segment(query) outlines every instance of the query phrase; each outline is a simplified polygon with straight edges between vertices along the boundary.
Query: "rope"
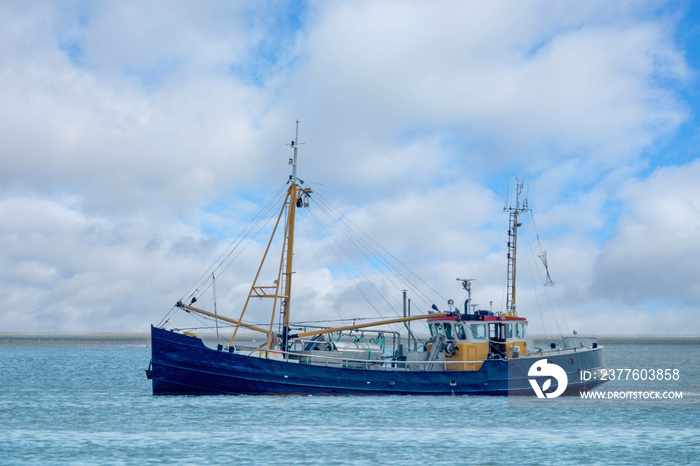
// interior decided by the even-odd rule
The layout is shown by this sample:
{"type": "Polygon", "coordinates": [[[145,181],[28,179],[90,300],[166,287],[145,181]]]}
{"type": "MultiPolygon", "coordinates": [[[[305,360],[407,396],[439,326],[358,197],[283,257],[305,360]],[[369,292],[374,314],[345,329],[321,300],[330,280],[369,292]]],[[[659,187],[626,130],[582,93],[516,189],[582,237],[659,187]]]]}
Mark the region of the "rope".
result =
{"type": "MultiPolygon", "coordinates": [[[[400,316],[402,301],[398,294],[386,293],[385,287],[378,287],[375,280],[381,276],[388,287],[403,290],[407,288],[414,292],[419,301],[430,307],[434,301],[421,289],[422,285],[444,300],[438,292],[344,215],[321,195],[314,191],[314,198],[317,209],[298,209],[301,215],[297,217],[302,223],[313,253],[316,264],[321,269],[319,259],[308,227],[310,221],[329,243],[329,250],[342,271],[363,298],[381,319],[387,319],[353,275],[350,269],[353,267],[395,315],[400,316]],[[326,223],[334,226],[337,230],[331,232],[324,224],[319,215],[324,217],[326,223]],[[343,237],[348,241],[340,241],[343,237]]],[[[212,276],[219,278],[246,250],[277,216],[272,213],[277,212],[276,205],[280,204],[287,188],[286,182],[268,201],[254,217],[250,224],[233,240],[226,247],[212,264],[187,291],[180,300],[184,302],[188,299],[204,295],[213,285],[212,276]]],[[[322,276],[326,288],[341,321],[345,322],[351,319],[343,319],[338,305],[326,279],[322,276]]],[[[159,326],[169,321],[170,317],[180,308],[173,306],[163,319],[159,326]]],[[[413,299],[413,307],[420,312],[421,306],[413,299]]],[[[391,329],[397,324],[390,324],[391,329]]]]}
{"type": "MultiPolygon", "coordinates": [[[[312,241],[307,227],[306,216],[300,216],[301,222],[304,228],[304,230],[311,246],[313,256],[318,269],[322,269],[317,256],[316,250],[313,246],[313,241],[312,241]]],[[[330,298],[336,311],[337,312],[341,322],[345,322],[350,319],[343,319],[338,306],[333,296],[333,294],[327,282],[323,273],[321,273],[322,280],[328,292],[330,298]]]]}
{"type": "MultiPolygon", "coordinates": [[[[372,238],[363,230],[344,215],[319,195],[319,196],[327,205],[333,211],[340,217],[344,219],[358,231],[362,233],[368,240],[379,248],[382,252],[390,257],[425,286],[445,301],[446,300],[443,296],[409,268],[372,238]]],[[[422,292],[419,288],[411,283],[397,268],[393,267],[386,261],[385,262],[387,265],[397,272],[397,275],[401,276],[407,282],[411,284],[411,286],[417,293],[422,295],[425,299],[426,304],[432,304],[429,297],[422,292]]],[[[376,253],[376,250],[370,246],[369,249],[376,253]]],[[[381,260],[383,255],[377,254],[377,255],[381,260]]]]}

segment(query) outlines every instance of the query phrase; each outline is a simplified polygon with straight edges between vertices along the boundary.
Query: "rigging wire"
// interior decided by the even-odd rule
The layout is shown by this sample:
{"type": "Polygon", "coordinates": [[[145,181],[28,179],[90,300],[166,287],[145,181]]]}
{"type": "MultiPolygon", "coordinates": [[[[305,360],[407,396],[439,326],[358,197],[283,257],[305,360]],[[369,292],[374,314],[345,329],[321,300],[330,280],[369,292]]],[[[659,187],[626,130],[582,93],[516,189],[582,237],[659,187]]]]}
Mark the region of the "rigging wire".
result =
{"type": "MultiPolygon", "coordinates": [[[[554,286],[553,287],[554,283],[549,275],[548,267],[546,263],[546,255],[543,261],[547,272],[547,280],[546,284],[549,284],[552,288],[555,296],[555,300],[563,321],[563,323],[567,331],[567,334],[569,334],[569,330],[568,325],[560,300],[558,299],[558,295],[554,286]]],[[[534,215],[530,211],[533,226],[540,250],[540,251],[544,251],[540,239],[539,235],[537,231],[536,224],[534,219],[534,215]]],[[[555,308],[552,306],[553,310],[555,308]]]]}
{"type": "MultiPolygon", "coordinates": [[[[431,306],[434,301],[401,270],[406,270],[438,295],[440,294],[433,289],[417,275],[343,214],[321,195],[317,193],[316,204],[319,208],[318,213],[323,214],[327,220],[339,230],[349,241],[349,245],[354,247],[365,260],[365,267],[355,257],[348,248],[335,239],[335,235],[329,234],[323,223],[315,213],[310,214],[320,229],[324,231],[326,237],[331,239],[335,247],[331,249],[342,269],[358,291],[383,319],[384,317],[352,277],[340,256],[343,255],[362,275],[379,296],[385,301],[397,316],[402,316],[396,308],[402,306],[402,302],[396,294],[396,302],[393,306],[387,299],[386,294],[382,292],[375,286],[375,281],[370,278],[372,274],[366,270],[366,265],[382,274],[388,283],[392,284],[397,290],[411,289],[421,301],[431,306]],[[400,267],[393,264],[386,257],[387,255],[392,257],[400,267]],[[384,256],[378,249],[384,251],[384,256]],[[397,283],[397,278],[403,283],[397,283]]],[[[413,307],[422,313],[422,307],[412,300],[413,307]]]]}
{"type": "MultiPolygon", "coordinates": [[[[250,224],[248,224],[241,234],[236,237],[220,255],[210,267],[205,271],[197,282],[196,288],[201,288],[207,280],[211,272],[216,273],[243,242],[248,240],[247,246],[271,220],[270,214],[274,206],[278,204],[278,200],[286,189],[286,185],[283,185],[268,201],[265,205],[253,218],[250,224]],[[267,220],[252,237],[248,237],[252,231],[257,228],[265,217],[267,220]]],[[[183,296],[183,300],[187,295],[196,286],[194,286],[183,296]]],[[[240,254],[240,253],[228,262],[229,264],[235,260],[240,254]]],[[[202,293],[206,291],[206,290],[200,292],[202,293]]]]}
{"type": "Polygon", "coordinates": [[[558,305],[561,316],[562,314],[562,319],[564,319],[564,325],[566,329],[567,333],[567,335],[572,335],[569,331],[568,325],[565,319],[564,315],[563,310],[560,304],[560,300],[558,299],[558,295],[556,289],[557,288],[553,288],[554,296],[555,294],[555,299],[558,305]]]}
{"type": "MultiPolygon", "coordinates": [[[[544,286],[545,296],[546,296],[556,324],[558,333],[563,337],[563,334],[559,325],[559,320],[557,316],[556,310],[553,304],[550,296],[546,288],[556,288],[553,286],[544,286]]],[[[559,311],[562,319],[562,323],[568,335],[569,331],[565,316],[559,304],[559,311]]],[[[540,269],[536,267],[540,280],[545,280],[541,273],[540,269]]],[[[534,261],[534,252],[530,246],[530,252],[534,261]]],[[[534,274],[533,276],[533,283],[534,281],[534,274]]],[[[558,298],[557,299],[557,303],[559,303],[558,298]]],[[[537,261],[534,262],[537,264],[537,261]]],[[[556,290],[555,295],[556,297],[556,290]]]]}
{"type": "MultiPolygon", "coordinates": [[[[259,212],[254,216],[252,221],[244,229],[222,252],[212,264],[187,291],[180,299],[180,301],[193,297],[196,293],[202,294],[208,290],[209,285],[201,291],[199,290],[205,286],[211,273],[216,273],[230,256],[239,248],[244,241],[249,240],[241,251],[236,255],[222,271],[222,274],[228,267],[247,247],[250,243],[265,227],[269,221],[269,213],[280,197],[280,194],[286,190],[286,183],[276,192],[259,212]],[[249,238],[250,233],[260,224],[261,220],[268,216],[268,221],[251,237],[249,238]]],[[[179,308],[174,304],[169,311],[163,318],[158,326],[164,325],[179,308]]]]}
{"type": "MultiPolygon", "coordinates": [[[[270,214],[276,211],[272,209],[275,203],[273,201],[281,198],[279,191],[277,194],[277,199],[273,199],[268,203],[270,207],[265,211],[264,215],[265,219],[263,224],[263,219],[262,217],[257,220],[255,226],[260,225],[259,226],[253,235],[245,239],[246,243],[242,248],[234,257],[229,260],[229,257],[235,252],[235,248],[231,250],[227,256],[219,264],[214,271],[215,272],[222,268],[219,275],[223,274],[248,247],[257,236],[274,220],[274,216],[270,214]]],[[[211,281],[210,283],[199,293],[205,293],[211,286],[211,281]]],[[[243,240],[235,247],[237,248],[242,244],[243,240]]]]}
{"type": "MultiPolygon", "coordinates": [[[[314,259],[318,269],[322,269],[316,251],[313,240],[311,238],[307,225],[306,216],[302,215],[300,217],[305,233],[310,245],[314,259]]],[[[351,319],[343,319],[339,308],[333,296],[333,294],[323,272],[321,272],[321,277],[326,288],[329,296],[332,302],[334,307],[340,318],[340,321],[344,323],[351,319]]]]}
{"type": "MultiPolygon", "coordinates": [[[[398,289],[402,288],[396,284],[386,272],[385,270],[378,266],[370,255],[364,252],[354,236],[346,231],[346,236],[364,258],[378,271],[393,285],[398,289]]],[[[399,315],[393,305],[386,300],[383,293],[381,293],[370,279],[370,275],[364,272],[359,262],[345,249],[336,242],[340,249],[345,253],[348,258],[357,268],[363,276],[374,287],[378,294],[380,294],[394,312],[399,315]]]]}
{"type": "MultiPolygon", "coordinates": [[[[368,234],[348,218],[321,195],[319,193],[318,196],[328,208],[329,211],[350,224],[366,238],[384,253],[390,257],[408,272],[438,296],[445,302],[446,298],[433,288],[418,275],[382,246],[368,234]]],[[[367,247],[390,267],[395,270],[398,275],[404,280],[411,285],[412,289],[422,296],[426,304],[431,305],[431,299],[416,286],[395,267],[392,267],[373,246],[369,243],[367,247]]],[[[333,218],[330,214],[328,218],[333,218]]],[[[368,242],[363,240],[366,244],[368,242]]]]}
{"type": "MultiPolygon", "coordinates": [[[[344,262],[338,255],[338,250],[342,251],[344,254],[350,261],[360,272],[365,279],[369,278],[362,271],[359,266],[337,241],[336,239],[331,237],[333,243],[337,249],[330,247],[331,251],[336,258],[341,268],[352,282],[356,289],[382,319],[387,319],[372,302],[357,283],[348,270],[344,262]]],[[[315,214],[310,212],[310,218],[314,219],[318,227],[325,232],[326,230],[321,223],[315,214]]]]}
{"type": "MultiPolygon", "coordinates": [[[[357,233],[348,223],[353,223],[349,220],[345,221],[346,217],[340,220],[336,220],[331,209],[333,205],[321,203],[322,208],[325,212],[329,220],[333,221],[341,227],[341,230],[367,262],[373,268],[381,273],[386,279],[390,283],[399,291],[408,288],[415,292],[418,297],[428,304],[432,303],[421,290],[412,283],[399,268],[395,266],[378,252],[364,237],[370,238],[365,232],[365,237],[357,233]],[[396,282],[397,277],[402,283],[396,282]]],[[[398,307],[402,305],[402,299],[396,298],[398,307]]],[[[399,312],[392,306],[397,316],[399,312]]],[[[362,231],[358,227],[353,224],[358,231],[362,231]]]]}
{"type": "MultiPolygon", "coordinates": [[[[314,192],[318,209],[305,209],[301,212],[309,212],[308,216],[300,215],[307,236],[313,246],[307,226],[311,221],[330,240],[329,249],[340,267],[359,293],[382,319],[387,319],[375,305],[350,272],[348,265],[356,269],[373,289],[397,316],[401,315],[396,307],[401,305],[401,300],[396,297],[393,305],[387,298],[387,293],[383,293],[372,278],[375,274],[367,269],[379,272],[386,279],[385,283],[393,286],[400,290],[408,288],[414,291],[419,300],[430,306],[434,301],[413,281],[418,281],[445,301],[444,297],[365,232],[350,220],[319,193],[314,192]],[[348,242],[340,242],[336,234],[332,236],[319,215],[327,219],[348,242]],[[395,263],[388,260],[386,256],[390,257],[395,263]]],[[[284,184],[269,200],[238,237],[233,240],[184,295],[181,300],[203,296],[213,285],[212,277],[216,274],[217,279],[233,264],[275,217],[272,213],[284,194],[288,183],[284,184]]],[[[343,322],[359,320],[342,318],[338,304],[329,292],[336,311],[343,322]]],[[[180,308],[174,306],[161,322],[160,326],[169,321],[172,314],[180,308]]],[[[412,304],[417,311],[422,309],[414,300],[412,304]]],[[[316,251],[312,249],[317,266],[319,262],[316,251]]],[[[324,282],[330,293],[330,286],[324,282]]]]}
{"type": "MultiPolygon", "coordinates": [[[[530,272],[530,276],[532,283],[534,294],[538,309],[538,314],[540,318],[543,331],[546,336],[547,330],[544,323],[542,308],[540,304],[539,296],[537,292],[538,287],[537,286],[532,268],[532,262],[530,259],[530,255],[526,255],[528,267],[530,272]]],[[[523,234],[528,242],[528,246],[527,250],[532,254],[531,247],[528,237],[527,233],[523,229],[523,234]]],[[[560,330],[558,321],[554,312],[553,311],[553,315],[555,320],[555,324],[560,335],[561,335],[561,330],[560,330]]],[[[539,270],[535,267],[537,270],[539,275],[539,270]]],[[[547,294],[546,289],[545,290],[545,294],[547,294]]],[[[551,300],[550,302],[550,308],[551,306],[551,300]]],[[[541,279],[541,273],[540,276],[541,279]]]]}

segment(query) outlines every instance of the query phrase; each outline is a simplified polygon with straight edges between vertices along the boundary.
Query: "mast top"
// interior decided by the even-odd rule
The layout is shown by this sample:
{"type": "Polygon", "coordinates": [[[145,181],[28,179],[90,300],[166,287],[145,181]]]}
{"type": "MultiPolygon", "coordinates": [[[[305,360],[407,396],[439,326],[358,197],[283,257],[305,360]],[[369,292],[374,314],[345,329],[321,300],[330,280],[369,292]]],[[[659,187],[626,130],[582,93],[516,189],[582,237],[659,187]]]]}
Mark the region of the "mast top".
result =
{"type": "Polygon", "coordinates": [[[516,178],[515,195],[515,207],[509,206],[504,206],[504,211],[516,212],[517,213],[522,212],[526,212],[531,210],[528,205],[528,200],[526,195],[521,203],[520,196],[524,188],[524,184],[520,180],[516,178]]]}
{"type": "Polygon", "coordinates": [[[299,121],[297,118],[296,122],[296,126],[295,139],[290,142],[292,143],[288,144],[293,150],[293,158],[289,158],[289,164],[292,165],[292,175],[290,175],[290,181],[293,183],[297,183],[298,180],[297,175],[297,154],[298,146],[305,143],[299,143],[298,138],[299,121]]]}

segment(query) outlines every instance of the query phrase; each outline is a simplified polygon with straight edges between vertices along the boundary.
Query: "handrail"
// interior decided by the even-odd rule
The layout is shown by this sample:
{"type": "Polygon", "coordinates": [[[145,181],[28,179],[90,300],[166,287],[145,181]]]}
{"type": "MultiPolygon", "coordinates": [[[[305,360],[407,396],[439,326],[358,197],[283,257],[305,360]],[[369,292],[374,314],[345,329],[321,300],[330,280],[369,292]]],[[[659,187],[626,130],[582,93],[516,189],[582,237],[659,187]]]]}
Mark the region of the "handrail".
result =
{"type": "Polygon", "coordinates": [[[585,346],[583,347],[560,347],[552,348],[540,349],[540,351],[535,351],[531,354],[542,354],[540,355],[555,353],[560,354],[570,352],[576,353],[578,351],[599,349],[603,346],[599,346],[595,348],[585,346]]]}
{"type": "Polygon", "coordinates": [[[278,355],[286,355],[286,360],[304,364],[299,361],[302,357],[310,359],[323,360],[324,364],[312,364],[329,366],[330,361],[337,365],[340,363],[340,367],[353,368],[361,368],[356,366],[375,367],[381,367],[381,370],[408,370],[409,365],[425,366],[429,364],[434,365],[443,366],[443,370],[446,370],[446,365],[461,364],[466,371],[466,364],[472,365],[483,364],[486,360],[462,361],[398,361],[389,359],[375,360],[347,358],[348,357],[335,357],[331,355],[312,354],[297,352],[292,352],[260,348],[249,353],[249,356],[255,353],[260,353],[260,357],[270,358],[270,353],[278,355]],[[348,363],[354,363],[350,367],[348,363]],[[289,356],[294,356],[294,358],[289,358],[289,356]]]}
{"type": "MultiPolygon", "coordinates": [[[[256,352],[262,357],[269,359],[271,354],[282,356],[285,360],[302,364],[325,365],[327,368],[331,363],[335,366],[339,365],[346,368],[362,368],[363,365],[367,370],[371,367],[381,370],[391,371],[402,370],[409,371],[409,366],[418,367],[427,372],[435,370],[427,370],[428,365],[439,367],[437,370],[447,370],[447,364],[452,366],[462,364],[462,370],[467,370],[467,365],[473,366],[477,364],[482,364],[487,360],[455,361],[451,360],[423,361],[414,361],[412,360],[400,361],[389,359],[379,359],[373,360],[342,357],[333,355],[333,351],[328,354],[315,354],[308,352],[294,352],[261,348],[256,348],[249,352],[247,350],[248,356],[253,356],[256,352]],[[310,360],[323,361],[323,363],[311,362],[301,362],[302,357],[310,360]]],[[[550,349],[538,353],[542,355],[555,352],[559,354],[569,352],[574,353],[585,349],[592,350],[593,348],[564,348],[550,349]]]]}

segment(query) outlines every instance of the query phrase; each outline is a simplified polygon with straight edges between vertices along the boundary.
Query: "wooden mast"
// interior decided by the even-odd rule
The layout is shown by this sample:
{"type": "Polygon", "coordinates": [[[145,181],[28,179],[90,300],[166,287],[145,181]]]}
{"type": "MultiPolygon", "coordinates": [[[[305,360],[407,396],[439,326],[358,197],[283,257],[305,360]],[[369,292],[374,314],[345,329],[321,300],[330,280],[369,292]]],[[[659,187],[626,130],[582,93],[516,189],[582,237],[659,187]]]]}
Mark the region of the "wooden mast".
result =
{"type": "Polygon", "coordinates": [[[273,342],[272,326],[274,321],[275,311],[278,299],[282,299],[283,335],[282,347],[286,348],[288,340],[289,328],[289,315],[293,268],[294,229],[297,203],[303,193],[307,193],[311,190],[304,189],[300,190],[296,167],[298,138],[298,128],[299,122],[297,119],[295,139],[289,144],[294,150],[294,158],[289,160],[294,169],[290,178],[291,183],[279,214],[274,228],[239,319],[231,321],[237,325],[229,344],[232,345],[241,326],[259,331],[258,327],[253,328],[242,323],[245,312],[252,297],[261,298],[274,298],[270,329],[261,331],[267,334],[267,348],[271,349],[273,342]],[[273,286],[261,286],[257,285],[258,280],[283,214],[286,210],[287,214],[285,230],[285,238],[280,263],[278,277],[273,286]],[[282,294],[280,294],[280,279],[283,275],[284,285],[282,294]]]}
{"type": "MultiPolygon", "coordinates": [[[[277,280],[274,286],[257,286],[257,283],[260,273],[265,262],[270,248],[284,211],[284,204],[278,216],[275,226],[255,277],[242,311],[238,320],[240,322],[242,322],[244,316],[251,298],[254,296],[258,298],[268,297],[275,298],[275,304],[278,297],[279,281],[277,280]],[[268,290],[275,290],[272,294],[268,294],[268,290]]],[[[242,325],[238,324],[235,329],[230,341],[228,345],[232,345],[237,335],[237,332],[242,325]]],[[[274,303],[273,305],[273,315],[274,313],[274,303]]],[[[287,198],[290,197],[288,193],[287,198]]],[[[268,335],[268,342],[270,339],[268,335]]]]}
{"type": "Polygon", "coordinates": [[[293,263],[294,233],[295,227],[295,219],[297,202],[299,198],[298,188],[297,167],[298,136],[299,120],[296,120],[296,127],[295,138],[290,145],[293,149],[293,157],[290,161],[292,165],[292,174],[290,177],[291,184],[289,190],[289,209],[288,213],[286,261],[284,299],[282,303],[283,322],[282,327],[282,349],[286,351],[289,339],[289,327],[291,306],[293,263]]]}
{"type": "Polygon", "coordinates": [[[296,126],[295,139],[288,145],[294,149],[293,158],[289,159],[292,166],[292,174],[289,178],[290,185],[283,205],[249,293],[248,297],[238,320],[224,317],[189,305],[185,305],[179,302],[177,306],[203,315],[235,324],[236,328],[228,345],[232,345],[238,330],[241,327],[267,334],[267,349],[271,349],[273,337],[272,328],[277,300],[281,298],[282,330],[282,336],[281,348],[286,352],[290,338],[296,338],[335,332],[431,318],[448,316],[446,312],[385,320],[334,328],[329,328],[290,335],[290,324],[292,287],[294,243],[295,220],[297,207],[304,207],[308,206],[304,196],[310,194],[311,190],[307,188],[299,188],[303,181],[297,178],[297,155],[298,145],[303,144],[298,142],[298,134],[299,120],[296,120],[296,126]],[[285,238],[278,276],[273,286],[258,286],[257,281],[285,209],[287,209],[287,220],[285,230],[285,238]],[[244,323],[243,318],[251,297],[274,299],[270,329],[265,329],[244,323]],[[283,292],[279,292],[282,276],[284,281],[283,292]]]}

